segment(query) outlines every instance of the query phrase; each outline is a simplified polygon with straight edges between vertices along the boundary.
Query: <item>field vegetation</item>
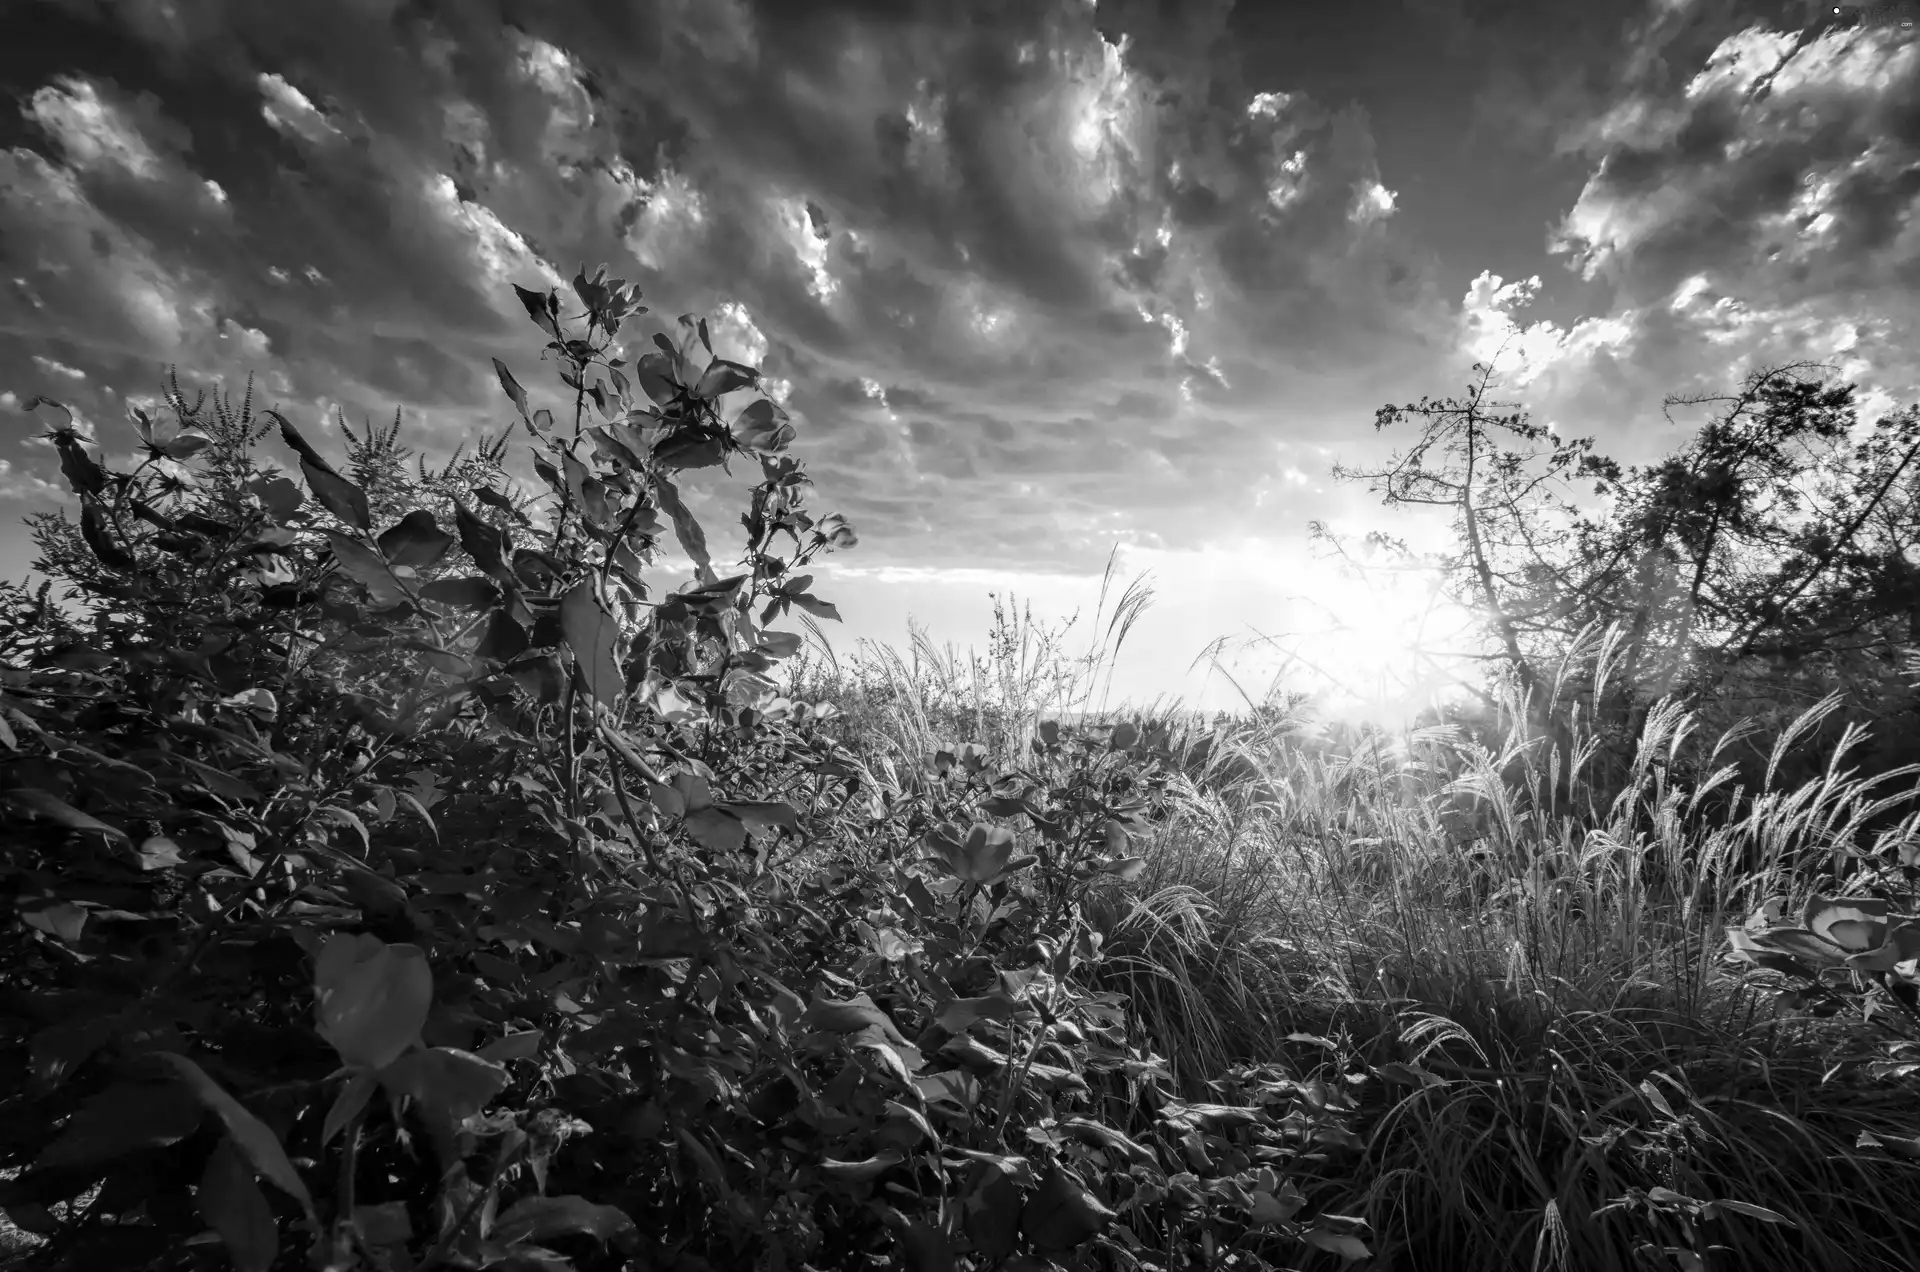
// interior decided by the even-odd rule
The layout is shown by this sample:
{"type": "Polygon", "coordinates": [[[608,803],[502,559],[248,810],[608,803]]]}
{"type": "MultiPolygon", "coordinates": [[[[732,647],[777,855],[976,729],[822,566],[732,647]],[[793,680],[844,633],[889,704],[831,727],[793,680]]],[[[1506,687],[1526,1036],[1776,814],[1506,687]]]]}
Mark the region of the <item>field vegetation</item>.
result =
{"type": "Polygon", "coordinates": [[[54,402],[38,404],[79,507],[33,524],[50,587],[0,590],[0,1204],[19,1266],[86,1269],[998,1269],[1909,1269],[1920,1266],[1920,814],[1914,810],[1915,414],[1861,427],[1851,393],[1799,367],[1757,374],[1668,462],[1628,471],[1490,404],[1485,370],[1464,400],[1381,410],[1381,429],[1423,420],[1419,444],[1369,480],[1385,499],[1451,511],[1454,543],[1432,555],[1380,533],[1390,567],[1431,569],[1482,620],[1483,655],[1454,677],[1469,700],[1398,730],[1325,725],[1283,688],[1214,719],[1163,703],[1104,710],[1104,687],[1151,592],[1129,586],[1074,645],[1004,600],[984,652],[833,648],[811,563],[857,543],[844,519],[814,513],[792,423],[689,317],[626,356],[615,338],[644,313],[632,288],[581,272],[573,296],[518,292],[566,391],[557,415],[496,363],[514,426],[436,468],[409,454],[395,426],[352,433],[337,467],[295,422],[252,402],[167,395],[167,419],[135,415],[140,462],[115,471],[54,402]],[[755,473],[734,573],[681,485],[733,463],[755,473]],[[669,535],[696,568],[690,585],[662,591],[657,555],[669,535]],[[1573,480],[1609,495],[1599,514],[1548,498],[1573,480]],[[511,445],[532,449],[534,482],[511,480],[511,445]],[[258,448],[271,432],[298,462],[279,472],[258,448]]]}

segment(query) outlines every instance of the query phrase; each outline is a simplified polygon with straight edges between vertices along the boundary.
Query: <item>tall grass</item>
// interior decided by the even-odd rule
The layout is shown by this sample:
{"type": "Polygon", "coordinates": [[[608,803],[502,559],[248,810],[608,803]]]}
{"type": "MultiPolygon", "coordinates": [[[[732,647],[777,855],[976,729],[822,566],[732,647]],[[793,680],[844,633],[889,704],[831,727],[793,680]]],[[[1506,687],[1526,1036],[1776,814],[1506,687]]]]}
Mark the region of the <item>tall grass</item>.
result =
{"type": "Polygon", "coordinates": [[[865,639],[843,658],[817,624],[802,614],[809,641],[786,669],[785,692],[797,699],[832,702],[842,711],[841,739],[875,757],[917,764],[940,744],[980,744],[996,764],[1023,756],[1041,719],[1079,719],[1110,692],[1113,668],[1135,623],[1152,599],[1153,591],[1142,576],[1131,581],[1108,610],[1116,556],[1109,557],[1092,625],[1094,642],[1079,656],[1066,653],[1066,637],[1078,619],[1070,616],[1057,632],[1035,625],[1030,604],[1022,609],[996,596],[988,652],[960,654],[952,645],[936,646],[923,628],[910,621],[907,653],[865,639]],[[1106,670],[1105,692],[1101,691],[1101,670],[1106,670]]]}
{"type": "MultiPolygon", "coordinates": [[[[1862,735],[1849,729],[1819,777],[1788,791],[1772,787],[1784,757],[1839,706],[1832,696],[1805,711],[1776,738],[1761,790],[1731,788],[1736,727],[1703,748],[1685,711],[1663,700],[1632,739],[1600,735],[1593,710],[1620,665],[1618,633],[1587,632],[1562,661],[1542,702],[1502,693],[1493,744],[1468,742],[1457,728],[1328,731],[1265,699],[1226,728],[1150,847],[1145,876],[1090,901],[1087,916],[1107,937],[1100,976],[1129,992],[1178,1081],[1194,1090],[1235,1064],[1283,1061],[1354,1090],[1367,1113],[1363,1151],[1312,1180],[1317,1202],[1369,1218],[1378,1268],[1400,1269],[1920,1269],[1920,1163],[1855,1148],[1861,1133],[1910,1138],[1920,1129],[1915,1087],[1866,1084],[1833,1064],[1853,1036],[1844,1024],[1784,1017],[1721,967],[1722,930],[1768,897],[1855,886],[1860,856],[1883,858],[1920,832],[1915,812],[1863,843],[1863,828],[1912,798],[1912,766],[1867,779],[1842,764],[1862,735]],[[1706,1217],[1697,1203],[1736,1202],[1706,1217]]],[[[839,700],[865,744],[914,763],[939,741],[981,741],[998,760],[1021,754],[1038,719],[1086,710],[1102,662],[1116,656],[1147,594],[1130,588],[1105,632],[1120,637],[1074,661],[997,606],[991,657],[963,662],[915,633],[910,657],[872,649],[797,687],[839,700]]]]}

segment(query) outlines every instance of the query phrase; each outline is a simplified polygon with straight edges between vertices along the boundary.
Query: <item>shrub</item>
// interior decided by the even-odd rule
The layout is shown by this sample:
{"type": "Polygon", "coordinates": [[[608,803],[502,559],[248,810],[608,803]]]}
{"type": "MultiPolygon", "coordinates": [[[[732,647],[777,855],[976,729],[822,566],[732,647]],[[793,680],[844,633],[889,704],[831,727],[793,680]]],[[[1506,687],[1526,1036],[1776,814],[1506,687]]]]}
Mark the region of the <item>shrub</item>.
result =
{"type": "Polygon", "coordinates": [[[439,472],[406,470],[393,428],[353,438],[344,474],[278,413],[167,398],[172,420],[134,416],[145,455],[130,473],[105,468],[68,423],[50,433],[80,510],[36,524],[41,566],[72,589],[64,605],[13,587],[0,595],[0,795],[9,813],[0,871],[0,1203],[42,1267],[380,1269],[1270,1267],[1304,1248],[1364,1256],[1359,1220],[1309,1214],[1298,1178],[1355,1143],[1342,1091],[1277,1065],[1231,1071],[1206,1091],[1176,1089],[1117,993],[1096,988],[1102,946],[1082,910],[1143,868],[1131,845],[1163,807],[1170,754],[1136,727],[1043,728],[1017,766],[960,747],[887,781],[822,730],[823,711],[777,696],[769,673],[800,641],[769,625],[794,611],[832,620],[805,567],[855,538],[840,517],[813,517],[785,413],[758,396],[727,420],[720,401],[758,386],[757,370],[713,356],[704,324],[688,319],[631,363],[613,351],[638,297],[602,273],[575,278],[584,335],[553,294],[516,290],[572,398],[572,419],[557,421],[496,361],[544,490],[531,502],[503,482],[503,437],[439,472]],[[679,482],[737,458],[756,466],[740,572],[722,577],[679,482]],[[669,526],[698,577],[657,596],[648,577],[669,526]],[[300,482],[261,467],[253,446],[273,426],[298,458],[300,482]]]}

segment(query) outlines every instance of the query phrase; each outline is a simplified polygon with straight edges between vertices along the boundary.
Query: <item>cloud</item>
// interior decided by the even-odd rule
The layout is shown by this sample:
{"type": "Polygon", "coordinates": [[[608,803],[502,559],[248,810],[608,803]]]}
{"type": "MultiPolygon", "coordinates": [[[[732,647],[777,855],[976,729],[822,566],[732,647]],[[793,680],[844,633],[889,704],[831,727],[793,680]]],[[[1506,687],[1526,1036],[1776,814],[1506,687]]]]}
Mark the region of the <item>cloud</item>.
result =
{"type": "Polygon", "coordinates": [[[54,360],[35,355],[32,359],[34,365],[49,375],[75,380],[84,380],[88,377],[85,371],[65,365],[54,360]]]}
{"type": "Polygon", "coordinates": [[[1272,523],[1265,495],[1277,471],[1351,429],[1357,385],[1414,387],[1449,349],[1452,307],[1404,231],[1363,110],[1250,88],[1227,33],[1228,3],[1184,7],[1174,16],[1146,3],[921,6],[906,21],[835,3],[551,4],[515,17],[482,3],[448,12],[158,0],[117,8],[115,21],[162,60],[193,59],[207,78],[189,95],[164,76],[61,75],[32,91],[35,145],[5,154],[0,213],[26,267],[0,307],[10,339],[109,385],[144,380],[164,361],[231,380],[253,366],[295,416],[338,402],[353,416],[403,409],[442,448],[501,414],[486,360],[505,356],[533,385],[532,342],[506,284],[556,283],[582,261],[638,282],[658,315],[728,313],[727,330],[759,354],[797,420],[822,503],[843,507],[861,527],[863,557],[1087,565],[1119,535],[1187,549],[1272,523]]]}
{"type": "Polygon", "coordinates": [[[47,481],[31,472],[18,469],[10,461],[0,460],[0,498],[34,507],[43,508],[62,501],[67,495],[66,490],[47,481]]]}
{"type": "MultiPolygon", "coordinates": [[[[878,598],[905,580],[1093,576],[1116,541],[1207,592],[1188,607],[1233,626],[1244,574],[1303,577],[1302,524],[1383,525],[1365,493],[1329,480],[1327,464],[1402,441],[1366,429],[1375,407],[1458,385],[1468,360],[1498,356],[1506,393],[1558,428],[1637,463],[1680,440],[1656,410],[1663,392],[1722,388],[1756,362],[1827,356],[1889,406],[1920,382],[1915,365],[1915,48],[1895,30],[1754,18],[1734,0],[1602,0],[1576,7],[1417,0],[1418,34],[1383,43],[1472,110],[1444,113],[1383,88],[1359,102],[1281,79],[1231,0],[988,0],[967,6],[851,0],[566,0],[539,6],[160,0],[48,0],[74,53],[5,86],[21,108],[0,142],[0,380],[11,401],[57,395],[121,447],[124,406],[176,363],[188,384],[258,379],[260,395],[303,423],[405,412],[413,441],[439,453],[509,418],[487,360],[501,356],[546,405],[562,405],[508,284],[562,287],[580,263],[638,283],[653,312],[622,334],[637,344],[681,312],[707,315],[718,352],[760,365],[797,422],[819,509],[846,511],[862,533],[854,580],[878,598]],[[1487,259],[1439,258],[1425,242],[1474,243],[1487,259]],[[1375,128],[1395,131],[1384,169],[1375,128]]],[[[0,460],[0,501],[45,497],[58,477],[44,448],[16,443],[0,460]]],[[[718,534],[738,509],[731,485],[703,479],[693,503],[718,534]]]]}
{"type": "Polygon", "coordinates": [[[1917,189],[1913,148],[1920,140],[1911,109],[1920,92],[1920,47],[1893,28],[1861,28],[1790,34],[1755,27],[1726,39],[1678,95],[1630,94],[1593,123],[1581,143],[1600,165],[1563,225],[1563,247],[1588,276],[1613,269],[1628,285],[1669,282],[1675,266],[1754,270],[1776,283],[1818,288],[1864,279],[1889,263],[1910,270],[1914,240],[1902,234],[1906,211],[1917,189]]]}
{"type": "Polygon", "coordinates": [[[1710,31],[1725,29],[1745,0],[1600,0],[1576,5],[1507,4],[1486,0],[1408,0],[1411,13],[1426,19],[1439,38],[1438,54],[1450,59],[1471,59],[1478,73],[1471,88],[1471,140],[1547,154],[1563,149],[1567,132],[1604,111],[1622,84],[1659,78],[1669,65],[1697,61],[1703,39],[1711,47],[1710,31]]]}
{"type": "Polygon", "coordinates": [[[487,359],[504,357],[538,396],[551,393],[509,284],[558,285],[582,262],[639,283],[652,310],[632,337],[684,311],[708,315],[720,352],[760,364],[798,424],[820,504],[848,512],[875,564],[1093,569],[1116,538],[1174,553],[1285,535],[1356,502],[1321,478],[1382,401],[1416,398],[1504,344],[1501,370],[1537,413],[1574,432],[1613,430],[1630,448],[1672,440],[1651,409],[1664,391],[1723,385],[1743,360],[1790,353],[1872,360],[1911,336],[1913,51],[1885,31],[1747,29],[1724,3],[1585,6],[1572,42],[1549,15],[1442,0],[1422,5],[1468,49],[1485,39],[1505,51],[1482,99],[1482,129],[1590,162],[1591,177],[1556,229],[1562,260],[1618,294],[1594,313],[1533,317],[1561,281],[1485,261],[1463,293],[1404,223],[1414,201],[1381,166],[1367,109],[1253,79],[1224,0],[1171,8],[1139,0],[914,7],[884,19],[866,5],[809,0],[549,4],[507,20],[503,8],[140,0],[105,12],[76,0],[67,7],[151,55],[22,86],[30,143],[1,153],[0,382],[26,395],[58,386],[95,418],[114,416],[167,365],[234,385],[249,371],[293,417],[408,415],[415,440],[440,451],[506,419],[487,359]],[[1534,131],[1500,122],[1526,105],[1534,131]]]}
{"type": "Polygon", "coordinates": [[[1902,395],[1920,385],[1920,369],[1910,352],[1920,331],[1920,227],[1913,216],[1920,184],[1920,43],[1897,27],[1867,25],[1781,32],[1758,25],[1723,39],[1698,72],[1674,89],[1627,93],[1585,130],[1578,143],[1595,162],[1594,173],[1559,229],[1556,246],[1585,276],[1606,278],[1643,328],[1643,339],[1670,349],[1672,358],[1727,376],[1763,361],[1851,354],[1868,359],[1885,388],[1902,395]]]}
{"type": "Polygon", "coordinates": [[[1813,25],[1781,30],[1764,23],[1733,23],[1724,5],[1658,5],[1634,25],[1614,64],[1614,80],[1584,117],[1578,110],[1557,119],[1557,145],[1592,164],[1584,188],[1554,230],[1550,247],[1602,295],[1597,310],[1557,321],[1525,314],[1555,289],[1555,279],[1508,280],[1484,270],[1462,297],[1456,340],[1474,358],[1496,361],[1501,382],[1535,415],[1569,433],[1598,434],[1601,448],[1628,462],[1646,462],[1684,440],[1656,407],[1665,393],[1722,392],[1753,368],[1798,360],[1820,361],[1863,385],[1862,415],[1871,421],[1920,392],[1914,201],[1920,190],[1918,54],[1912,35],[1890,27],[1813,25]]]}

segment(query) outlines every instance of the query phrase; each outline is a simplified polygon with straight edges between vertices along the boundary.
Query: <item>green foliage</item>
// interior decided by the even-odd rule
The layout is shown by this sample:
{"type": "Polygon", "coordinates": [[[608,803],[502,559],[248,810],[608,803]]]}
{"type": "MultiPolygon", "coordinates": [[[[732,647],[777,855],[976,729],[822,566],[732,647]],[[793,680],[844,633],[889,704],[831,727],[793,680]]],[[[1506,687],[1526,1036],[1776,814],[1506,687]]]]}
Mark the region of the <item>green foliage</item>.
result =
{"type": "Polygon", "coordinates": [[[516,289],[574,401],[564,426],[496,362],[545,491],[530,501],[505,483],[500,439],[437,472],[407,470],[394,428],[352,437],[342,469],[279,413],[217,403],[212,426],[175,391],[167,427],[135,415],[145,456],[131,473],[105,468],[69,426],[51,434],[82,512],[38,521],[39,567],[72,589],[64,607],[14,587],[0,593],[0,791],[9,821],[0,873],[0,1209],[38,1241],[27,1262],[64,1268],[1070,1268],[1277,1267],[1303,1257],[1364,1258],[1365,1224],[1307,1204],[1319,1164],[1358,1148],[1349,1093],[1276,1061],[1178,1085],[1106,975],[1097,915],[1146,867],[1138,844],[1168,817],[1176,753],[1164,728],[1042,726],[1026,753],[993,765],[978,746],[943,748],[889,780],[822,731],[823,711],[778,695],[770,674],[800,643],[768,626],[794,611],[834,619],[804,567],[856,537],[839,517],[814,518],[783,411],[759,398],[726,420],[720,400],[757,387],[758,371],[713,356],[705,324],[686,318],[631,364],[612,345],[638,298],[602,274],[573,280],[586,325],[578,336],[557,295],[516,289]],[[738,461],[757,466],[739,572],[725,576],[679,485],[692,471],[738,461]],[[681,591],[657,593],[648,579],[668,527],[698,572],[681,591]],[[271,425],[298,459],[299,482],[260,467],[254,448],[271,425]]]}

